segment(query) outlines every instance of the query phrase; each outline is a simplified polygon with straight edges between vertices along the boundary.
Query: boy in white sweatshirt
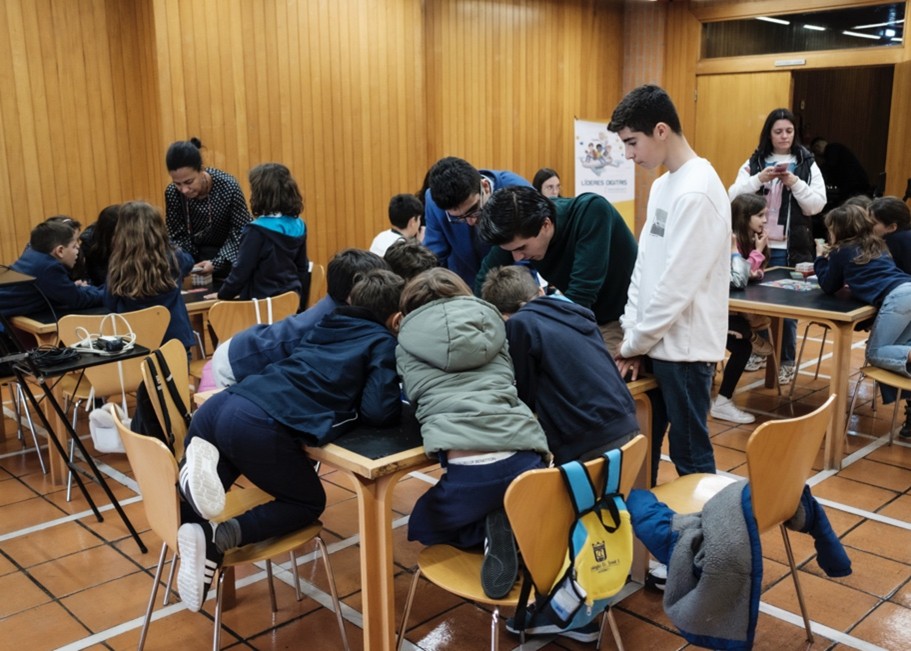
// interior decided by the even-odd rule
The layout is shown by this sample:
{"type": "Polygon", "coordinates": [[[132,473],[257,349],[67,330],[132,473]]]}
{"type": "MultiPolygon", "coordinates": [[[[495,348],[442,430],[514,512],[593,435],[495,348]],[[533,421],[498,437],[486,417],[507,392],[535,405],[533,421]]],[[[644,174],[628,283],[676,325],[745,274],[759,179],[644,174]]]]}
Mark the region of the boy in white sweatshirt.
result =
{"type": "Polygon", "coordinates": [[[706,426],[715,364],[723,358],[726,339],[730,267],[729,257],[731,234],[730,205],[725,188],[709,162],[696,154],[683,135],[676,110],[665,90],[650,84],[632,90],[615,109],[608,129],[618,134],[625,145],[626,156],[648,170],[664,166],[668,170],[653,183],[649,196],[646,222],[640,234],[639,250],[621,323],[625,335],[617,361],[621,374],[635,379],[646,359],[660,386],[661,398],[654,401],[652,480],[656,482],[659,457],[666,426],[670,422],[669,452],[679,475],[701,472],[715,473],[714,453],[706,426]]]}

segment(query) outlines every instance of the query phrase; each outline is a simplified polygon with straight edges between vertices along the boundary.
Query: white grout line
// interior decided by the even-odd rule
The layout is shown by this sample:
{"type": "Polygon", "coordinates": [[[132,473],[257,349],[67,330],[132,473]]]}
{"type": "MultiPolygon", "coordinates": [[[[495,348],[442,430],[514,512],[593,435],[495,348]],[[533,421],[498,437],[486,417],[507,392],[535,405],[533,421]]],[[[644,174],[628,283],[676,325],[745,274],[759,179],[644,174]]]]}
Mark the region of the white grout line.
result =
{"type": "MultiPolygon", "coordinates": [[[[94,517],[93,510],[89,509],[84,511],[52,520],[29,527],[10,532],[0,535],[0,543],[26,535],[90,516],[94,517]]],[[[132,504],[142,500],[141,496],[137,495],[129,498],[118,500],[121,506],[132,504]]],[[[98,505],[99,512],[115,511],[112,504],[98,505]]]]}
{"type": "MultiPolygon", "coordinates": [[[[860,651],[887,651],[889,650],[850,635],[811,620],[810,625],[812,631],[835,642],[860,651]]],[[[760,602],[760,611],[801,628],[803,631],[804,624],[801,616],[782,609],[764,602],[760,602]]]]}

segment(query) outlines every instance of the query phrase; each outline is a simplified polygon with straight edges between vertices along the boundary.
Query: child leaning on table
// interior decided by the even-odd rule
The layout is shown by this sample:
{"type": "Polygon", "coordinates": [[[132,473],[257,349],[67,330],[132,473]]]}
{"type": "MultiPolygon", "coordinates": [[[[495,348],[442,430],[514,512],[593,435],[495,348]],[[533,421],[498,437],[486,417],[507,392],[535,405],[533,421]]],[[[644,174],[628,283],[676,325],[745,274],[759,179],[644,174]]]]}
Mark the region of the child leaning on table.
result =
{"type": "Polygon", "coordinates": [[[486,543],[481,578],[485,592],[493,599],[507,595],[517,576],[516,546],[503,507],[503,498],[512,479],[528,470],[544,467],[544,457],[549,456],[545,434],[527,406],[518,398],[503,320],[494,306],[473,296],[468,286],[453,272],[439,267],[419,274],[406,285],[400,303],[401,319],[396,357],[406,396],[415,407],[426,454],[438,457],[446,472],[437,483],[418,499],[410,516],[408,538],[427,545],[444,543],[467,549],[486,543]]]}
{"type": "Polygon", "coordinates": [[[291,355],[213,396],[196,412],[189,430],[185,459],[180,471],[179,487],[189,509],[183,509],[186,518],[177,535],[181,562],[178,579],[179,594],[190,610],[199,610],[226,550],[296,531],[317,519],[325,507],[325,494],[319,478],[302,445],[324,445],[358,424],[382,426],[395,422],[401,413],[401,393],[395,366],[395,336],[391,329],[403,285],[402,279],[387,270],[372,270],[359,279],[350,292],[350,305],[342,306],[323,318],[291,355]],[[241,474],[275,499],[220,524],[210,522],[224,510],[225,491],[241,474]]]}

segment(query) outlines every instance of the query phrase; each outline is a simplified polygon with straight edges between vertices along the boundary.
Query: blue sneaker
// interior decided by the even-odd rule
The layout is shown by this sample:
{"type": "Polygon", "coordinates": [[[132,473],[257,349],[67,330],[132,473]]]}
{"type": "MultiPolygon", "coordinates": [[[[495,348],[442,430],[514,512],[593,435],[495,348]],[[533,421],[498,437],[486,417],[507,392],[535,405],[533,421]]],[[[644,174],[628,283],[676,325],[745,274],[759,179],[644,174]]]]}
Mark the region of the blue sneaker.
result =
{"type": "MultiPolygon", "coordinates": [[[[529,608],[526,617],[526,624],[525,631],[526,635],[556,635],[585,643],[597,642],[600,634],[600,626],[598,618],[580,627],[573,629],[564,629],[555,624],[547,617],[529,608]]],[[[522,632],[515,626],[515,621],[512,617],[507,619],[506,628],[510,633],[519,634],[522,632]]]]}

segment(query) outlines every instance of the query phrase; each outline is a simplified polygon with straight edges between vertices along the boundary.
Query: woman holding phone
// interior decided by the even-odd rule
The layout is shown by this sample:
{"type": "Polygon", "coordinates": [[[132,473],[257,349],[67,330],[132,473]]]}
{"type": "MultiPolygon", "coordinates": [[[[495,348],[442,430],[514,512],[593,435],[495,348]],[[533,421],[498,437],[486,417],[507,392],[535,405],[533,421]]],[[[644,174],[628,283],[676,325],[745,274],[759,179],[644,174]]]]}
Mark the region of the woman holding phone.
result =
{"type": "MultiPolygon", "coordinates": [[[[768,115],[760,134],[758,147],[740,169],[736,179],[727,192],[731,200],[742,194],[754,193],[765,195],[767,208],[767,229],[771,254],[770,266],[793,266],[801,262],[811,262],[816,258],[810,218],[820,213],[826,204],[825,182],[811,152],[801,145],[794,116],[789,109],[777,108],[768,115]]],[[[786,319],[783,333],[779,384],[791,384],[796,372],[794,362],[796,355],[796,320],[786,319]]],[[[752,356],[746,370],[756,370],[765,365],[765,359],[752,356]]]]}

